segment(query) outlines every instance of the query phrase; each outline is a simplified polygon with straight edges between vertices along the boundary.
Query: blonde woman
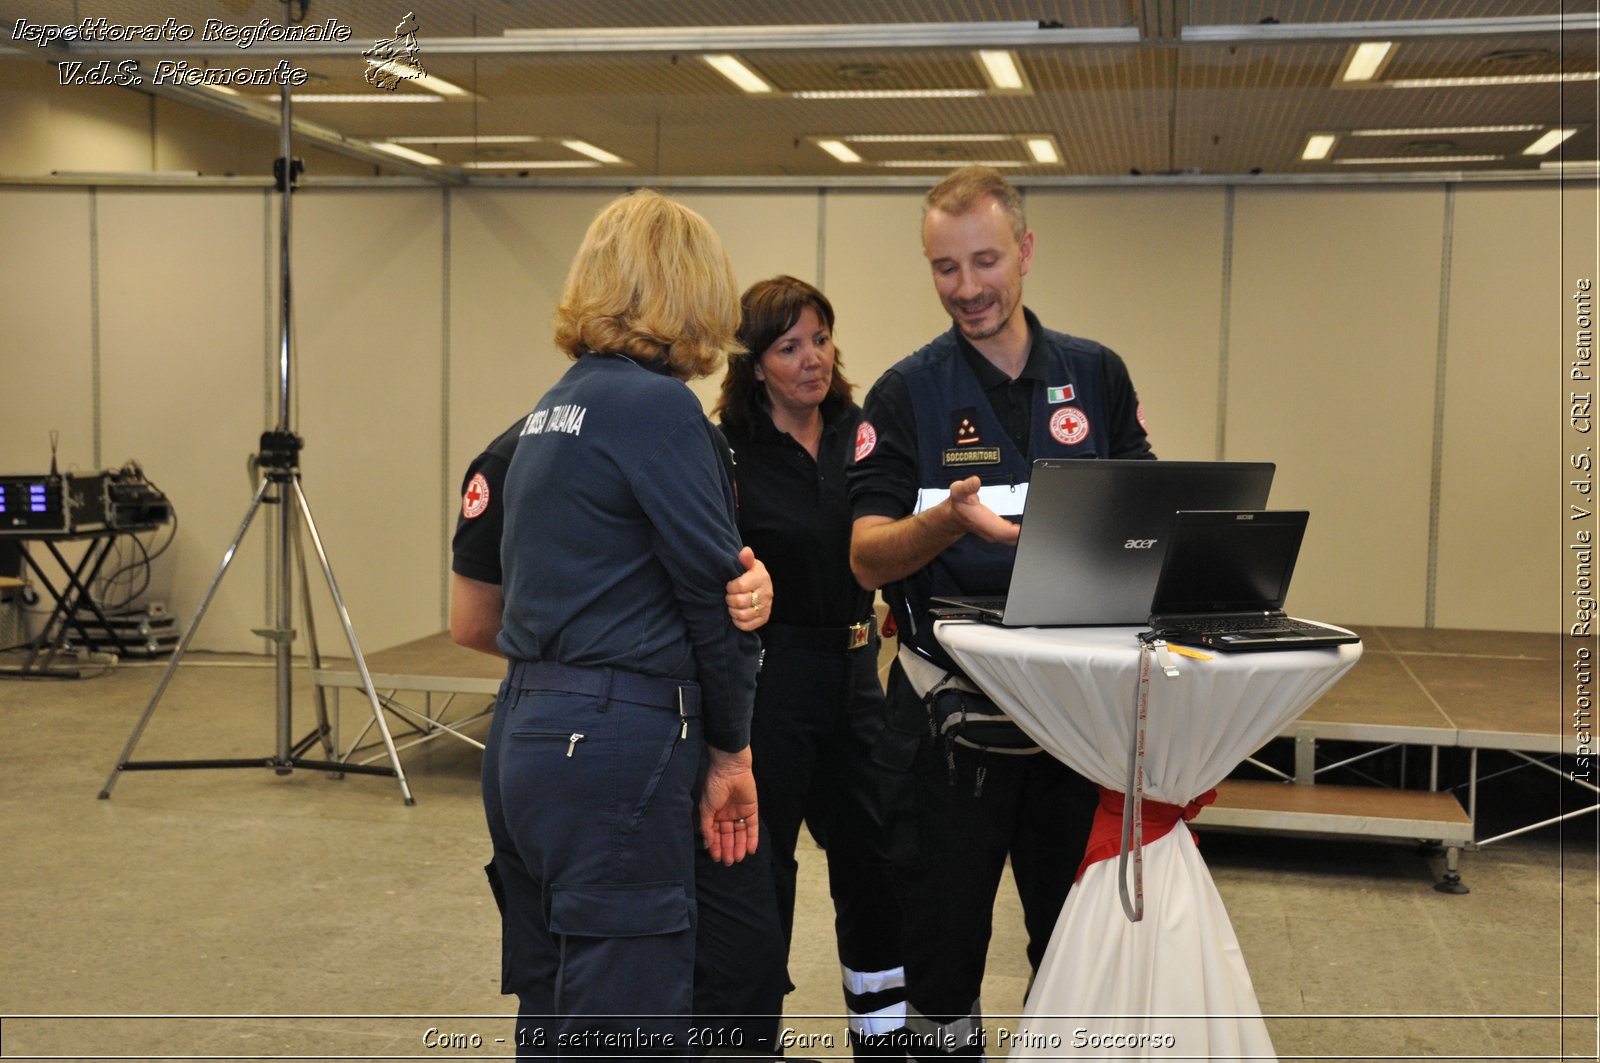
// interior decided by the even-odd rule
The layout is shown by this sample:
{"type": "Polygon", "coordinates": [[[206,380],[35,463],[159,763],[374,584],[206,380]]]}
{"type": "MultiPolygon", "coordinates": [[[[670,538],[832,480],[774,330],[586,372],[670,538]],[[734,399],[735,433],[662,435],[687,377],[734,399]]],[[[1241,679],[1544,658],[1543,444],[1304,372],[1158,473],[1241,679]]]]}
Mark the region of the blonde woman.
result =
{"type": "Polygon", "coordinates": [[[759,820],[747,738],[759,641],[736,628],[724,602],[725,585],[742,571],[732,492],[713,429],[683,381],[712,372],[737,345],[738,302],[731,267],[717,235],[701,216],[651,191],[617,199],[596,217],[572,265],[555,320],[555,342],[575,363],[527,417],[507,471],[502,553],[504,610],[498,644],[509,660],[484,759],[483,795],[495,853],[489,872],[503,909],[504,989],[519,995],[518,1055],[680,1055],[688,1051],[694,963],[694,791],[700,784],[699,828],[713,859],[732,864],[756,850],[759,820]]]}

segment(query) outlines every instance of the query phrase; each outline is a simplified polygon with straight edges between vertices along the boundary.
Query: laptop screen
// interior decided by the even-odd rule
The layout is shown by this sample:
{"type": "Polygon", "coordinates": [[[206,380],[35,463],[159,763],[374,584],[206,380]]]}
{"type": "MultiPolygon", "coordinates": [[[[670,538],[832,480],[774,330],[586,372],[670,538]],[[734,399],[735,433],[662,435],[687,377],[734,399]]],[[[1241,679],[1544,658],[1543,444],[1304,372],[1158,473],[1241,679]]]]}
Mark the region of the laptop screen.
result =
{"type": "Polygon", "coordinates": [[[1040,459],[1034,463],[1025,514],[1009,585],[1004,622],[1011,626],[1139,624],[1145,621],[1175,512],[1182,510],[1245,510],[1265,507],[1274,469],[1271,463],[1126,460],[1040,459]]]}
{"type": "Polygon", "coordinates": [[[1284,603],[1308,518],[1307,512],[1179,511],[1152,603],[1152,613],[1160,615],[1281,610],[1284,603]]]}

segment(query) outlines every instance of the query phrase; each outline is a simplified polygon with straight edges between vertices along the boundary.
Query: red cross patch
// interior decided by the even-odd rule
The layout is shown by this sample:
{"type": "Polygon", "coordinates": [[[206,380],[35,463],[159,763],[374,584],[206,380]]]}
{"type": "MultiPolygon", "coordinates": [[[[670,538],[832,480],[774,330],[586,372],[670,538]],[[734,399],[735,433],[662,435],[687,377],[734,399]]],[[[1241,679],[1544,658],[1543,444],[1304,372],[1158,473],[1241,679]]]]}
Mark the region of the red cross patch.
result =
{"type": "Polygon", "coordinates": [[[1052,437],[1060,444],[1070,446],[1083,442],[1089,436],[1090,424],[1085,412],[1075,406],[1063,406],[1053,413],[1049,422],[1049,430],[1052,437]]]}
{"type": "Polygon", "coordinates": [[[473,519],[481,515],[488,507],[490,495],[489,485],[483,474],[479,472],[472,477],[463,496],[462,513],[464,518],[473,519]]]}
{"type": "Polygon", "coordinates": [[[877,434],[873,426],[868,421],[862,421],[859,425],[855,443],[854,460],[860,462],[870,455],[875,449],[877,442],[877,434]]]}

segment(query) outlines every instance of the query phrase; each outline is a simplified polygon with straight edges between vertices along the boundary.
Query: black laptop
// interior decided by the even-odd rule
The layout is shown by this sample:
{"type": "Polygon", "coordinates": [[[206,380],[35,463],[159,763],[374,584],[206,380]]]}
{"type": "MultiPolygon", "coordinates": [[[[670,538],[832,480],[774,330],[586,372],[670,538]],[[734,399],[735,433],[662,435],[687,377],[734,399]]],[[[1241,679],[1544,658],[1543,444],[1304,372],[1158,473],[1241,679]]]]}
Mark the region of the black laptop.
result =
{"type": "Polygon", "coordinates": [[[1114,459],[1037,459],[1033,464],[1029,484],[984,488],[996,497],[981,499],[1000,515],[1022,514],[1022,527],[1006,594],[997,596],[933,598],[936,606],[1007,626],[1128,625],[1144,623],[1175,513],[1179,510],[1258,509],[1265,506],[1276,466],[1268,462],[1167,461],[1114,459]]]}
{"type": "Polygon", "coordinates": [[[1343,629],[1289,617],[1282,611],[1309,517],[1306,511],[1184,511],[1177,513],[1152,602],[1149,624],[1155,635],[1171,642],[1229,652],[1305,649],[1360,642],[1359,637],[1343,629]]]}

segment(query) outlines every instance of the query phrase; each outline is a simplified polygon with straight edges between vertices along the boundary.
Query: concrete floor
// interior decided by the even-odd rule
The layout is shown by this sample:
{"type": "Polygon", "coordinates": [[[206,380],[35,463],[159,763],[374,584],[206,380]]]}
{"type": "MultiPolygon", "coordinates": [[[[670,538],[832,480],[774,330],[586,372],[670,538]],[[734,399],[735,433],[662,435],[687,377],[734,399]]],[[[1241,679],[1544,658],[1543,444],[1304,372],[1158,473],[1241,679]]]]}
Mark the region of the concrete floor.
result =
{"type": "MultiPolygon", "coordinates": [[[[405,807],[394,780],[299,771],[283,778],[263,769],[124,773],[109,801],[95,799],[159,677],[159,664],[125,664],[95,679],[0,680],[0,815],[5,869],[0,874],[0,1058],[321,1058],[424,1059],[503,1056],[514,1003],[498,994],[498,921],[480,869],[487,855],[474,749],[451,739],[407,751],[403,761],[418,803],[405,807]]],[[[1202,848],[1233,921],[1281,1059],[1596,1059],[1597,817],[1589,816],[1462,856],[1468,896],[1446,896],[1431,889],[1443,861],[1394,843],[1308,840],[1205,832],[1202,848]]],[[[275,750],[271,663],[192,654],[180,670],[137,749],[136,758],[267,757],[275,750]]],[[[825,877],[816,852],[805,853],[787,1025],[819,1039],[793,1056],[845,1055],[825,877]]],[[[1003,891],[983,999],[993,1028],[1020,1012],[1028,976],[1014,895],[1003,891]]],[[[296,737],[308,729],[311,702],[304,674],[297,674],[296,737]]],[[[1510,815],[1529,800],[1509,776],[1497,802],[1510,815]]],[[[359,725],[366,709],[347,696],[344,726],[359,725]]]]}

